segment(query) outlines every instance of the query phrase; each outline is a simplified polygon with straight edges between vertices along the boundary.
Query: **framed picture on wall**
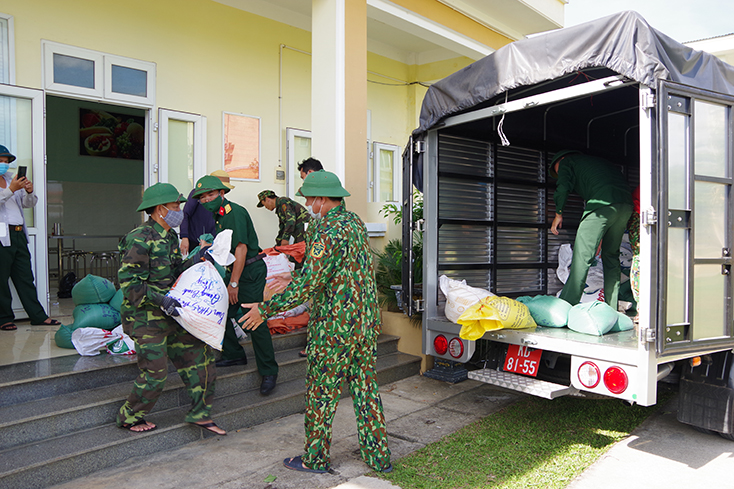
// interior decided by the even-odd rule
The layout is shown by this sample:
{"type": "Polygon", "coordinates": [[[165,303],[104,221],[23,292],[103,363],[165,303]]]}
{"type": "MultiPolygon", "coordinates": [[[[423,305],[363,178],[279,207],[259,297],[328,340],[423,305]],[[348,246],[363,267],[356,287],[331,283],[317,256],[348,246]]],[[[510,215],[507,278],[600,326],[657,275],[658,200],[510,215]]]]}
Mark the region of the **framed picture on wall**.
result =
{"type": "Polygon", "coordinates": [[[145,117],[84,108],[79,108],[79,155],[88,156],[137,160],[144,160],[145,140],[145,117]]]}
{"type": "Polygon", "coordinates": [[[260,181],[260,118],[236,113],[223,112],[223,169],[228,172],[231,178],[243,180],[260,181]]]}

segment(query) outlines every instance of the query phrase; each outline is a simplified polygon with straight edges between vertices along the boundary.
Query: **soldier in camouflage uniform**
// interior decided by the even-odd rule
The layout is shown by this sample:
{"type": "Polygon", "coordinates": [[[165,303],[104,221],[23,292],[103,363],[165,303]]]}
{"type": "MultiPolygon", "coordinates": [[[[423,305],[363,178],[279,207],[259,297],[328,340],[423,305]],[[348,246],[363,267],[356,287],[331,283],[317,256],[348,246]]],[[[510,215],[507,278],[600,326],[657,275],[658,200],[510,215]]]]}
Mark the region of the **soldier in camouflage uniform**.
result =
{"type": "Polygon", "coordinates": [[[305,241],[306,237],[306,228],[310,218],[308,211],[299,203],[287,197],[279,197],[271,190],[264,190],[258,194],[258,198],[259,202],[256,207],[264,207],[272,212],[274,209],[279,221],[279,232],[276,238],[276,246],[284,246],[290,244],[290,239],[293,238],[293,243],[297,243],[305,241]]]}
{"type": "Polygon", "coordinates": [[[346,210],[342,198],[350,195],[341,185],[335,174],[321,170],[308,175],[298,194],[307,197],[307,207],[314,218],[307,239],[307,252],[303,269],[295,272],[291,282],[288,276],[274,291],[285,290],[262,304],[242,304],[252,310],[241,319],[244,329],[256,328],[265,318],[290,309],[308,300],[312,301],[312,313],[308,328],[309,337],[305,426],[305,455],[284,460],[284,466],[294,470],[321,473],[329,471],[332,423],[340,395],[342,380],[348,381],[357,420],[361,457],[375,471],[387,472],[392,470],[383,411],[376,378],[376,342],[381,326],[370,245],[365,225],[355,213],[346,210]],[[312,209],[320,205],[318,214],[312,209]]]}
{"type": "Polygon", "coordinates": [[[221,435],[227,434],[211,420],[210,413],[214,394],[216,373],[214,364],[215,358],[209,347],[182,328],[171,316],[179,314],[175,309],[181,305],[166,294],[185,267],[179,249],[178,235],[171,228],[179,226],[183,216],[179,203],[185,199],[172,184],[157,183],[144,191],[143,200],[137,211],[145,210],[150,216],[149,220],[126,235],[119,244],[122,261],[118,276],[124,299],[121,308],[123,331],[134,339],[140,373],[127,400],[118,413],[116,422],[119,427],[136,432],[150,431],[157,426],[144,420],[144,416],[152,410],[164,387],[168,371],[167,358],[171,359],[186,387],[193,402],[185,420],[221,435]]]}

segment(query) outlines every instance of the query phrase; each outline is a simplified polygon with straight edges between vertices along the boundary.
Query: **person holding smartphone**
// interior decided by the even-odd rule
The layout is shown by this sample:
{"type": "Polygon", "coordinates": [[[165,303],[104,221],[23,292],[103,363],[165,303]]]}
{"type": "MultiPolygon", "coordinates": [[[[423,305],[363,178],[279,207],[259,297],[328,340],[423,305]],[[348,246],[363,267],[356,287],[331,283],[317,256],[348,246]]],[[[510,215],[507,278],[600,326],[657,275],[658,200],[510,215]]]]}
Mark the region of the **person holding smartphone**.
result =
{"type": "Polygon", "coordinates": [[[12,331],[17,329],[12,308],[12,298],[8,280],[12,280],[23,306],[29,317],[32,325],[61,325],[57,320],[50,319],[38,299],[31,263],[31,257],[28,246],[28,234],[25,223],[23,209],[34,207],[38,200],[37,196],[33,193],[33,183],[25,177],[26,167],[20,166],[17,176],[10,173],[8,169],[15,166],[16,157],[4,146],[0,144],[0,331],[12,331]]]}

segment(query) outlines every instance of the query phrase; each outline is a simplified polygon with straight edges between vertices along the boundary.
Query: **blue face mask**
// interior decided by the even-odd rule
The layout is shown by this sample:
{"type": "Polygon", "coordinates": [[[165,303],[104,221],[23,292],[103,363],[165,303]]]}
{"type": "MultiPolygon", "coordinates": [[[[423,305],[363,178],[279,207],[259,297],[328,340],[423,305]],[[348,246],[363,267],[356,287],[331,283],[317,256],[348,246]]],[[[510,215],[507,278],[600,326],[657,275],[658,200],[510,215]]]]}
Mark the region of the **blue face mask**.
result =
{"type": "Polygon", "coordinates": [[[4,175],[9,169],[10,165],[7,163],[0,163],[0,175],[4,175]]]}
{"type": "Polygon", "coordinates": [[[175,211],[175,210],[168,209],[168,212],[165,217],[162,217],[164,221],[172,228],[175,228],[181,225],[184,217],[184,214],[182,210],[175,211]]]}

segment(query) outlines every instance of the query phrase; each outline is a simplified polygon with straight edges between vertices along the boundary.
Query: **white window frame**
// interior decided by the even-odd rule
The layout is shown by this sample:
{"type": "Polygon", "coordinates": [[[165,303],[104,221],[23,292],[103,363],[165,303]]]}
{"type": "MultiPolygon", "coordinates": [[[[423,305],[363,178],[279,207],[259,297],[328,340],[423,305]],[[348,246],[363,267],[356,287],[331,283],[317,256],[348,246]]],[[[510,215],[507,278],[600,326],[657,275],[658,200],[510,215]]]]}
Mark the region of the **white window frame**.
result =
{"type": "Polygon", "coordinates": [[[305,198],[296,196],[295,193],[301,185],[300,178],[300,173],[297,167],[300,162],[295,159],[295,137],[306,139],[310,139],[313,149],[313,141],[311,131],[288,127],[286,129],[286,191],[287,197],[301,202],[305,202],[305,198]]]}
{"type": "Polygon", "coordinates": [[[118,56],[83,48],[61,44],[53,41],[42,40],[44,89],[53,94],[73,95],[80,98],[119,104],[120,102],[140,107],[153,107],[155,103],[155,89],[156,67],[155,63],[118,56]],[[92,89],[54,82],[53,57],[54,53],[89,60],[94,62],[94,88],[92,89]],[[145,97],[119,93],[112,91],[111,68],[113,64],[124,67],[145,71],[147,75],[147,93],[145,97]]]}
{"type": "Polygon", "coordinates": [[[153,105],[156,85],[155,80],[155,63],[148,62],[112,55],[104,55],[104,95],[107,100],[124,102],[141,103],[141,101],[151,106],[153,105]],[[112,87],[112,65],[144,71],[147,75],[146,78],[147,84],[146,93],[146,97],[144,97],[117,92],[113,92],[112,87]]]}
{"type": "Polygon", "coordinates": [[[159,182],[168,182],[168,124],[169,120],[174,120],[186,122],[190,122],[194,124],[194,140],[193,183],[206,174],[206,164],[205,160],[206,152],[206,117],[199,114],[195,114],[159,108],[159,139],[158,143],[159,149],[159,182]]]}
{"type": "Polygon", "coordinates": [[[15,52],[14,29],[14,17],[11,15],[0,13],[0,18],[6,20],[7,24],[7,38],[3,40],[2,44],[3,54],[3,59],[7,59],[7,74],[8,78],[7,83],[0,79],[0,83],[6,83],[11,85],[15,85],[15,52]]]}
{"type": "Polygon", "coordinates": [[[400,202],[402,192],[401,185],[400,156],[400,147],[397,145],[377,142],[373,142],[373,149],[372,160],[373,172],[372,177],[374,194],[373,197],[373,202],[400,202]],[[379,156],[382,149],[393,153],[393,191],[392,200],[384,201],[380,200],[380,173],[379,156]]]}

